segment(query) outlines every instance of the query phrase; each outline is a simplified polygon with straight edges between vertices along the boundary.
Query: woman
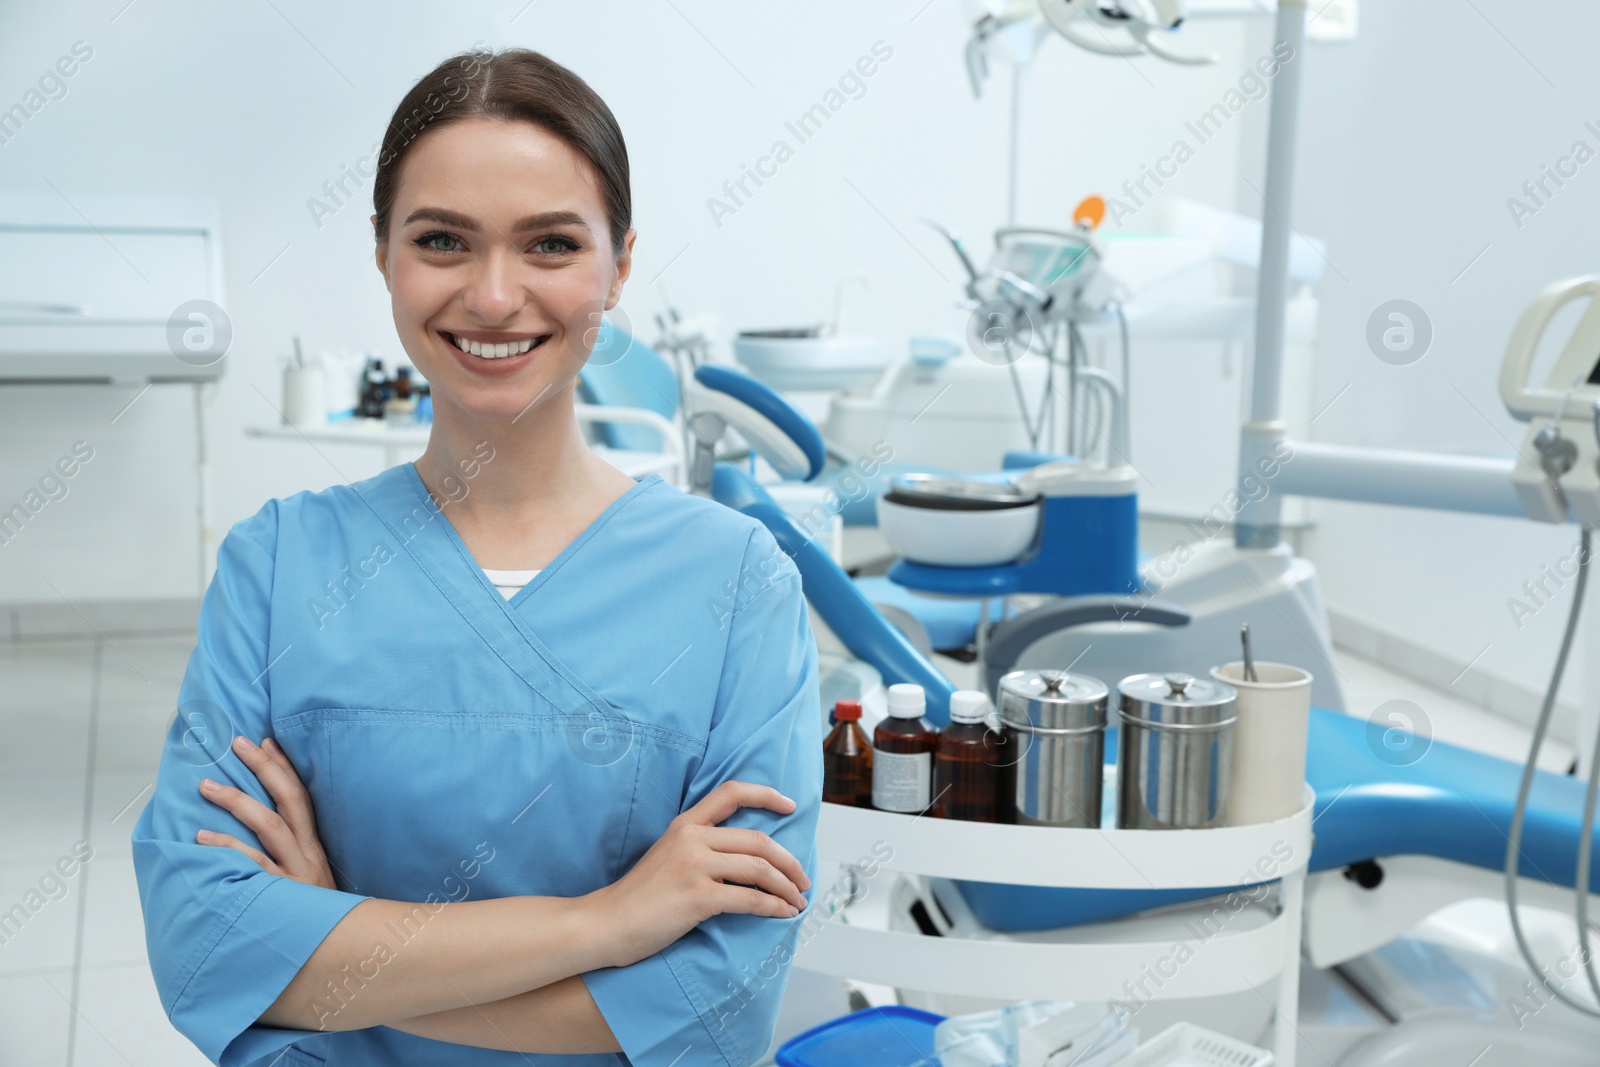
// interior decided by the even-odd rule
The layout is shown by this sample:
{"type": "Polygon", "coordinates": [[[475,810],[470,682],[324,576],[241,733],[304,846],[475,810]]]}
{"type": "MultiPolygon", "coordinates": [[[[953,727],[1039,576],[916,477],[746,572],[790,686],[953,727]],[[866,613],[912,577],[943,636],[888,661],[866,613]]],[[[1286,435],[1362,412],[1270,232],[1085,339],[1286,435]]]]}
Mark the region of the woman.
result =
{"type": "Polygon", "coordinates": [[[405,352],[431,384],[436,420],[424,455],[360,483],[270,501],[222,542],[154,793],[132,835],[151,963],[168,1017],[214,1062],[355,1067],[413,1064],[749,1064],[766,1050],[815,863],[812,839],[821,786],[817,660],[796,570],[760,524],[650,477],[635,482],[586,448],[573,412],[575,379],[592,346],[598,310],[615,306],[629,273],[633,243],[626,152],[611,112],[583,81],[541,55],[521,50],[455,56],[421,80],[395,111],[374,183],[376,254],[405,352]]]}

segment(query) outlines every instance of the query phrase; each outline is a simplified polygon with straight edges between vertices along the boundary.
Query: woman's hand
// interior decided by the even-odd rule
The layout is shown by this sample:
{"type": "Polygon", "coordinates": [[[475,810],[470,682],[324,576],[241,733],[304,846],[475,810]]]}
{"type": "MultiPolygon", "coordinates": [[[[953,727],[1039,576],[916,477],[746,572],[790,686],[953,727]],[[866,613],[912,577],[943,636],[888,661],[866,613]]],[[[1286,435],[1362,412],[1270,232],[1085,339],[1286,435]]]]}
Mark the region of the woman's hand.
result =
{"type": "Polygon", "coordinates": [[[693,807],[677,816],[650,849],[623,878],[589,896],[600,912],[598,927],[611,942],[612,966],[627,966],[668,946],[703,921],[722,913],[739,913],[791,919],[808,905],[802,894],[811,884],[799,862],[772,838],[758,830],[719,826],[741,808],[762,808],[786,815],[794,811],[794,801],[769,787],[734,781],[724,782],[693,807]]]}
{"type": "Polygon", "coordinates": [[[266,788],[277,810],[267,807],[239,789],[204,778],[200,787],[202,796],[233,814],[240,822],[253,831],[271,855],[265,854],[230,835],[203,830],[197,833],[198,843],[237,849],[270,873],[330,889],[336,888],[327,858],[318,836],[310,797],[287,757],[272,738],[266,739],[260,748],[241,735],[234,740],[233,750],[266,788]]]}

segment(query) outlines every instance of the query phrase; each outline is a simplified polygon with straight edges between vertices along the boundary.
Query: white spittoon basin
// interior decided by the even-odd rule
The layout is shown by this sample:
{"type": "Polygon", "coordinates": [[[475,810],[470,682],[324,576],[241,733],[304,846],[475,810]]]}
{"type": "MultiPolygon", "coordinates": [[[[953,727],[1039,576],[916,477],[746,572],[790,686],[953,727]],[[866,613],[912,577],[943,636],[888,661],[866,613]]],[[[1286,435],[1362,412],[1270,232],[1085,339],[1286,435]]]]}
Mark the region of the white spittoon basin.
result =
{"type": "Polygon", "coordinates": [[[915,562],[948,566],[993,566],[1011,562],[1021,557],[1034,540],[1043,506],[1037,502],[1023,506],[985,510],[962,510],[906,505],[885,497],[878,500],[877,512],[880,531],[895,553],[915,562]]]}
{"type": "Polygon", "coordinates": [[[871,387],[894,359],[894,344],[885,340],[861,337],[771,337],[740,335],[733,340],[734,356],[753,376],[778,390],[814,391],[855,390],[871,387]]]}

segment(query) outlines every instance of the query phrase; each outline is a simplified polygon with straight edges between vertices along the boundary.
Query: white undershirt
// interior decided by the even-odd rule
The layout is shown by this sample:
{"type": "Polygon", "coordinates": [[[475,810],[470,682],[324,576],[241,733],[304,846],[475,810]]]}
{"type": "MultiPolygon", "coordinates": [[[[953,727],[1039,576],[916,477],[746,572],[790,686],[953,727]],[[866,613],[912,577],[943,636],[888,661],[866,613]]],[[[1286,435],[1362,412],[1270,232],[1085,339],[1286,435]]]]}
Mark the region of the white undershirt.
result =
{"type": "Polygon", "coordinates": [[[506,599],[510,599],[525,585],[539,573],[539,569],[527,570],[495,570],[484,568],[485,574],[506,599]]]}

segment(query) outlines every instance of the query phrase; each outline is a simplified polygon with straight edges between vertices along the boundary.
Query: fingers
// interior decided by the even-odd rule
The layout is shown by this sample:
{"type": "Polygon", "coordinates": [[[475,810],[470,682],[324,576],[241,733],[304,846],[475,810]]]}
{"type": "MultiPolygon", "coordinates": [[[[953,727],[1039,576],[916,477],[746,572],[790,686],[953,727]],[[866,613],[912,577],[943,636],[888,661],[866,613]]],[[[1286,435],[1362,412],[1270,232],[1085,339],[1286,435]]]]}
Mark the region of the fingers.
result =
{"type": "Polygon", "coordinates": [[[811,883],[799,861],[786,849],[760,830],[725,827],[706,827],[701,831],[712,848],[721,853],[740,854],[761,858],[782,873],[796,889],[802,892],[810,888],[811,883]]]}
{"type": "Polygon", "coordinates": [[[268,857],[256,849],[230,835],[201,830],[197,834],[197,841],[202,844],[221,847],[230,847],[246,855],[269,873],[282,876],[285,872],[268,857]]]}
{"type": "Polygon", "coordinates": [[[305,842],[316,839],[315,820],[309,795],[288,759],[270,738],[258,747],[241,734],[234,739],[233,750],[257,777],[272,798],[280,815],[286,820],[299,838],[305,842]]]}
{"type": "Polygon", "coordinates": [[[228,811],[249,829],[253,831],[278,863],[286,867],[298,869],[297,863],[305,858],[300,843],[294,832],[279,814],[235,787],[225,785],[204,778],[199,789],[206,799],[228,811]]]}
{"type": "Polygon", "coordinates": [[[713,905],[719,914],[738,913],[777,918],[794,918],[798,913],[797,909],[778,896],[757,889],[729,884],[718,889],[713,898],[713,905]]]}
{"type": "Polygon", "coordinates": [[[806,908],[807,902],[790,878],[765,859],[744,854],[717,853],[713,856],[709,869],[711,875],[726,884],[749,886],[786,903],[797,912],[806,908]]]}
{"type": "Polygon", "coordinates": [[[742,808],[761,808],[787,815],[795,810],[795,802],[772,787],[730,780],[716,787],[706,797],[683,813],[681,817],[701,825],[718,825],[742,808]]]}

